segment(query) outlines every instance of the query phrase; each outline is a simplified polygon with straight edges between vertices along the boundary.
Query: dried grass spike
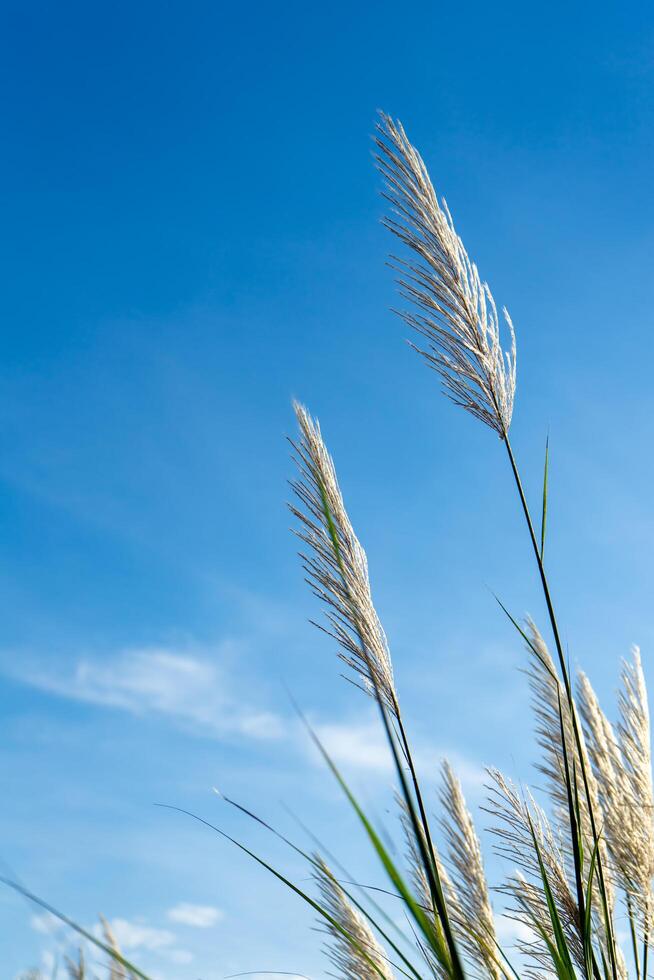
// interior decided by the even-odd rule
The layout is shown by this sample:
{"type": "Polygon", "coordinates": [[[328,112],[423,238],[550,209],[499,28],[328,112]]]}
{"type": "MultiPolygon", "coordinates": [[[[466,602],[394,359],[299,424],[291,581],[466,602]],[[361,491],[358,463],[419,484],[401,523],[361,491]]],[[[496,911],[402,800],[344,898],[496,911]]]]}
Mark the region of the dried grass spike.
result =
{"type": "Polygon", "coordinates": [[[300,478],[291,485],[301,506],[290,506],[291,511],[300,522],[298,536],[310,549],[302,557],[308,580],[315,594],[328,605],[329,632],[341,645],[341,657],[359,676],[368,692],[378,690],[388,709],[397,716],[397,702],[390,654],[386,637],[372,600],[366,555],[357,538],[347,513],[336,475],[335,467],[322,438],[319,423],[313,419],[302,405],[295,403],[294,407],[300,430],[299,443],[293,444],[300,478]]]}
{"type": "Polygon", "coordinates": [[[446,760],[442,767],[442,782],[440,794],[444,815],[441,821],[447,844],[447,857],[458,900],[456,909],[457,931],[469,955],[484,974],[497,979],[503,975],[498,963],[498,948],[494,919],[479,840],[475,830],[472,818],[467,808],[460,783],[449,764],[446,760]]]}
{"type": "Polygon", "coordinates": [[[343,980],[394,980],[394,975],[386,955],[365,919],[350,902],[325,862],[317,855],[314,876],[317,883],[324,908],[330,915],[355,942],[352,942],[339,930],[325,920],[320,920],[322,927],[329,937],[327,949],[328,955],[343,980]],[[365,950],[366,956],[362,955],[361,950],[365,950]]]}
{"type": "Polygon", "coordinates": [[[511,343],[509,351],[503,352],[499,317],[493,297],[487,284],[481,280],[476,265],[471,261],[457,232],[446,204],[440,205],[423,160],[408,138],[401,124],[382,113],[376,136],[376,164],[386,183],[385,198],[391,206],[391,215],[384,219],[384,225],[417,257],[413,260],[392,257],[393,266],[400,272],[399,291],[415,308],[414,312],[404,311],[399,315],[427,341],[427,349],[415,348],[441,377],[445,392],[451,400],[494,429],[503,440],[508,433],[512,416],[516,382],[516,349],[514,329],[507,310],[503,311],[511,343]]]}

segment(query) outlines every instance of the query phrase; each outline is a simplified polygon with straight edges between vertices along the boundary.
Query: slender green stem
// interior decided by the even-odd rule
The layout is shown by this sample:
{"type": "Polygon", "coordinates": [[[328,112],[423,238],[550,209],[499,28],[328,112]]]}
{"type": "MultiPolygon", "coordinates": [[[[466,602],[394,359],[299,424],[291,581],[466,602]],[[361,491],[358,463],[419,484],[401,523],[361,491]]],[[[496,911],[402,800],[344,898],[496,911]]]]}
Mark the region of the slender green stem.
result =
{"type": "Polygon", "coordinates": [[[636,974],[636,980],[640,980],[641,975],[638,949],[636,928],[635,924],[633,907],[628,891],[625,895],[629,921],[633,957],[636,974]]]}
{"type": "Polygon", "coordinates": [[[643,944],[643,953],[642,974],[643,980],[647,980],[648,959],[649,951],[649,932],[646,926],[643,944]]]}
{"type": "MultiPolygon", "coordinates": [[[[570,679],[548,581],[528,505],[517,465],[507,433],[504,434],[504,441],[528,530],[538,569],[552,631],[569,708],[576,746],[578,752],[594,845],[599,839],[584,757],[581,738],[570,679]]],[[[600,848],[598,848],[598,874],[604,910],[605,925],[613,978],[617,980],[617,970],[615,942],[608,904],[606,885],[600,848]]],[[[573,850],[578,845],[573,838],[573,850]]]]}
{"type": "Polygon", "coordinates": [[[541,558],[539,546],[514,455],[507,435],[504,440],[512,471],[519,495],[538,568],[552,630],[565,688],[567,699],[572,700],[572,691],[561,640],[544,565],[541,558]]]}
{"type": "MultiPolygon", "coordinates": [[[[559,686],[558,690],[559,698],[559,716],[561,741],[567,789],[569,818],[572,842],[578,842],[580,833],[577,781],[575,774],[574,784],[571,777],[569,766],[565,729],[559,686]],[[574,785],[575,790],[573,798],[572,790],[574,785]]],[[[579,910],[579,920],[580,924],[585,922],[586,913],[582,875],[583,871],[580,851],[580,847],[576,844],[573,848],[573,853],[577,899],[579,910]]]]}
{"type": "Polygon", "coordinates": [[[399,703],[395,699],[396,716],[401,746],[409,767],[412,782],[418,806],[420,818],[424,831],[429,853],[429,859],[433,866],[433,874],[438,891],[438,902],[434,901],[436,896],[432,896],[449,947],[454,953],[453,957],[455,969],[463,975],[462,967],[458,957],[458,949],[453,935],[440,875],[439,869],[419,781],[415,768],[406,731],[402,719],[399,703]]]}

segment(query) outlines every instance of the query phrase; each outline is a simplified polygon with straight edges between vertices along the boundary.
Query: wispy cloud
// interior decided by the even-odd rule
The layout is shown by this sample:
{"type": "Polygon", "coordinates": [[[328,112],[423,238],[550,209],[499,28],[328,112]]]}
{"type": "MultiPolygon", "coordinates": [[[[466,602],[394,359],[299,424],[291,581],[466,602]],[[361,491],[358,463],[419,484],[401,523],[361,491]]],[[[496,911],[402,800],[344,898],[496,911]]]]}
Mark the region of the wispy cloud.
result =
{"type": "Polygon", "coordinates": [[[119,946],[127,952],[141,949],[156,951],[174,945],[176,936],[168,930],[149,926],[144,924],[134,923],[122,918],[114,918],[109,924],[119,946]]]}
{"type": "MultiPolygon", "coordinates": [[[[317,723],[313,727],[318,737],[333,760],[339,765],[353,769],[365,770],[382,775],[391,775],[395,769],[385,733],[379,719],[372,715],[362,721],[317,723]]],[[[429,744],[416,737],[414,741],[414,757],[417,767],[424,773],[427,780],[431,777],[436,778],[442,759],[448,759],[459,777],[466,792],[474,799],[480,795],[486,780],[485,770],[481,765],[457,752],[429,744]]],[[[318,759],[318,753],[310,747],[312,758],[318,759]]]]}
{"type": "Polygon", "coordinates": [[[497,938],[503,948],[515,948],[519,943],[533,941],[534,934],[525,923],[516,920],[502,913],[496,913],[495,918],[495,926],[497,938]]]}
{"type": "MultiPolygon", "coordinates": [[[[138,716],[159,716],[187,733],[218,739],[239,737],[247,739],[284,741],[292,752],[296,746],[305,746],[308,757],[316,763],[320,757],[296,720],[258,706],[247,698],[248,682],[235,666],[235,650],[230,643],[211,651],[187,652],[165,647],[134,648],[106,657],[84,657],[68,669],[41,666],[24,669],[19,679],[33,687],[59,697],[126,712],[138,716]]],[[[393,764],[382,725],[375,712],[368,708],[358,718],[344,720],[313,718],[313,728],[330,755],[339,766],[390,779],[393,772],[393,764]]],[[[476,763],[444,748],[424,742],[418,737],[414,742],[416,764],[428,775],[435,774],[442,758],[449,757],[468,794],[479,796],[485,778],[484,770],[476,763]]]]}
{"type": "Polygon", "coordinates": [[[31,916],[30,920],[30,924],[34,931],[44,935],[51,935],[57,932],[61,927],[61,922],[52,914],[48,912],[43,913],[31,916]]]}
{"type": "MultiPolygon", "coordinates": [[[[191,963],[193,956],[189,951],[179,948],[176,934],[169,929],[152,926],[142,921],[135,922],[117,916],[108,923],[120,949],[129,954],[153,953],[172,963],[180,965],[191,963]]],[[[56,917],[47,912],[30,917],[30,923],[35,932],[48,937],[51,943],[55,943],[60,953],[67,951],[78,940],[71,930],[56,917]]],[[[171,913],[176,911],[196,913],[198,921],[193,924],[182,918],[176,918],[169,913],[169,918],[175,921],[198,925],[210,924],[207,920],[217,921],[222,914],[219,910],[206,906],[195,906],[183,904],[171,909],[171,913]]],[[[89,926],[89,931],[100,940],[105,940],[103,929],[99,922],[89,926]]],[[[57,958],[51,949],[42,951],[42,962],[54,965],[57,958]]]]}
{"type": "Polygon", "coordinates": [[[180,903],[169,910],[167,914],[169,919],[174,922],[197,928],[209,928],[213,926],[224,917],[224,913],[219,909],[213,906],[201,905],[197,905],[189,903],[180,903]]]}
{"type": "Polygon", "coordinates": [[[233,693],[233,685],[220,666],[220,650],[211,660],[165,648],[131,649],[106,659],[82,659],[67,673],[60,668],[55,672],[48,668],[33,669],[21,675],[20,679],[34,687],[65,698],[122,710],[138,715],[155,714],[167,717],[185,729],[218,738],[228,735],[239,735],[255,739],[275,739],[284,736],[286,724],[282,716],[249,704],[233,693]]]}
{"type": "MultiPolygon", "coordinates": [[[[335,763],[355,769],[371,770],[380,773],[390,773],[392,769],[392,760],[383,730],[373,718],[362,722],[338,722],[320,723],[313,726],[316,734],[335,763]]],[[[317,757],[317,753],[312,749],[312,756],[317,757]]]]}
{"type": "MultiPolygon", "coordinates": [[[[109,923],[111,930],[120,948],[126,953],[136,953],[153,952],[174,963],[180,965],[190,963],[193,958],[193,954],[176,946],[177,938],[175,934],[167,929],[154,927],[142,922],[133,922],[123,918],[115,918],[109,923]]],[[[94,931],[101,939],[102,933],[101,928],[96,926],[94,931]]]]}

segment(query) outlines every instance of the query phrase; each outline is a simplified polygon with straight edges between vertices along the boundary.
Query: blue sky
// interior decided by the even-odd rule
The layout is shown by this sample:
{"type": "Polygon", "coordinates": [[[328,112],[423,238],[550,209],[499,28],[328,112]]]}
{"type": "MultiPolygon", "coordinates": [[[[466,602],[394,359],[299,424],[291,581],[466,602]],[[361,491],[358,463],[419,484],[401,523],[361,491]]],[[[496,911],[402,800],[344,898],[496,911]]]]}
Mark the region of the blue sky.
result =
{"type": "MultiPolygon", "coordinates": [[[[245,970],[291,970],[319,979],[326,969],[309,915],[250,862],[200,826],[153,803],[181,805],[250,841],[301,879],[304,869],[211,792],[216,785],[296,834],[286,803],[362,875],[373,878],[352,818],[299,732],[285,690],[290,687],[383,822],[389,773],[369,704],[340,679],[332,644],[306,623],[317,614],[298,567],[286,509],[292,396],[301,397],[321,419],[358,533],[368,551],[376,601],[390,639],[398,683],[427,777],[445,752],[460,767],[472,805],[482,801],[483,766],[492,762],[527,780],[533,754],[522,652],[490,593],[543,622],[543,610],[504,455],[496,437],[442,399],[436,382],[402,342],[407,332],[389,311],[395,298],[369,139],[378,107],[402,118],[499,303],[509,306],[518,334],[518,394],[512,434],[530,494],[537,499],[546,431],[552,443],[549,563],[571,661],[585,666],[610,705],[622,654],[640,642],[647,672],[654,647],[651,607],[654,539],[651,256],[653,248],[654,21],[646,4],[434,4],[189,3],[2,4],[2,319],[0,485],[2,631],[0,644],[3,796],[0,859],[23,883],[87,925],[102,911],[143,966],[165,980],[213,980],[245,970]]],[[[3,977],[40,962],[63,941],[31,908],[6,892],[0,894],[3,977]]]]}

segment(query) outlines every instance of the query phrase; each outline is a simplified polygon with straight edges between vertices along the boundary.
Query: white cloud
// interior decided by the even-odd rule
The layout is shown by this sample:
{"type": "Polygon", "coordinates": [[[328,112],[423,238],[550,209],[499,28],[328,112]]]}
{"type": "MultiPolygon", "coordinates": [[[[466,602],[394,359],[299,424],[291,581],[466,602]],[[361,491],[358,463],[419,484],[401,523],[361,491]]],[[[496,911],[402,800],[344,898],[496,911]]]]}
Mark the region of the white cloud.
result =
{"type": "Polygon", "coordinates": [[[222,652],[217,650],[212,660],[197,657],[162,648],[129,650],[102,661],[87,659],[79,661],[70,675],[37,670],[24,674],[21,679],[37,688],[71,699],[124,710],[134,714],[157,714],[166,716],[182,727],[213,737],[236,735],[257,739],[276,739],[285,735],[286,725],[281,716],[245,704],[231,693],[229,683],[216,661],[222,652]]]}
{"type": "Polygon", "coordinates": [[[381,773],[388,773],[392,771],[393,763],[384,732],[376,721],[370,720],[362,722],[323,723],[315,725],[314,730],[330,756],[336,764],[358,769],[372,770],[381,773]]]}
{"type": "Polygon", "coordinates": [[[506,948],[514,948],[518,943],[534,941],[534,933],[526,923],[514,919],[500,913],[495,915],[495,920],[496,934],[500,945],[506,948]]]}
{"type": "Polygon", "coordinates": [[[180,903],[168,911],[168,917],[171,921],[198,928],[210,928],[223,918],[224,914],[221,910],[213,906],[197,905],[189,903],[180,903]]]}
{"type": "MultiPolygon", "coordinates": [[[[319,723],[313,725],[316,734],[335,763],[352,769],[365,770],[385,776],[394,773],[394,763],[383,727],[378,718],[372,716],[364,721],[319,723]]],[[[419,774],[429,781],[437,779],[440,765],[443,759],[448,759],[460,780],[465,793],[472,801],[478,798],[487,779],[485,768],[457,752],[430,746],[417,739],[413,745],[413,756],[419,774]]],[[[318,761],[320,757],[316,750],[311,747],[312,757],[318,761]]]]}
{"type": "Polygon", "coordinates": [[[35,931],[44,935],[52,935],[62,928],[62,922],[55,916],[48,912],[45,912],[37,915],[33,915],[30,919],[30,925],[35,931]]]}
{"type": "Polygon", "coordinates": [[[143,950],[157,951],[173,945],[176,938],[173,933],[165,929],[161,929],[138,923],[134,923],[121,918],[111,920],[110,926],[120,948],[126,951],[143,950]]]}
{"type": "Polygon", "coordinates": [[[54,976],[57,961],[55,955],[50,951],[44,951],[42,954],[41,961],[42,971],[45,976],[54,976]]]}
{"type": "MultiPolygon", "coordinates": [[[[135,954],[142,955],[146,952],[152,952],[170,962],[181,965],[190,963],[193,958],[193,954],[176,946],[177,938],[175,934],[168,929],[155,927],[143,922],[134,922],[121,918],[115,918],[110,921],[109,925],[118,945],[125,954],[135,954]]],[[[97,924],[92,930],[98,938],[103,938],[102,928],[97,924]]]]}
{"type": "Polygon", "coordinates": [[[468,802],[477,801],[484,796],[484,788],[490,781],[484,766],[454,750],[431,747],[419,744],[415,756],[416,766],[420,774],[425,774],[427,778],[432,779],[439,775],[441,763],[446,759],[459,779],[468,802]]]}
{"type": "Polygon", "coordinates": [[[173,963],[180,965],[186,965],[193,961],[193,954],[189,951],[181,949],[175,949],[170,951],[170,958],[173,963]]]}

